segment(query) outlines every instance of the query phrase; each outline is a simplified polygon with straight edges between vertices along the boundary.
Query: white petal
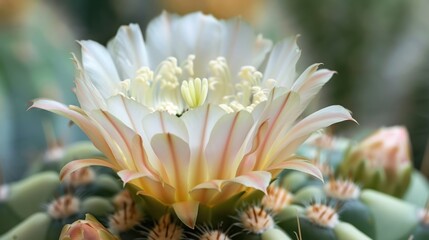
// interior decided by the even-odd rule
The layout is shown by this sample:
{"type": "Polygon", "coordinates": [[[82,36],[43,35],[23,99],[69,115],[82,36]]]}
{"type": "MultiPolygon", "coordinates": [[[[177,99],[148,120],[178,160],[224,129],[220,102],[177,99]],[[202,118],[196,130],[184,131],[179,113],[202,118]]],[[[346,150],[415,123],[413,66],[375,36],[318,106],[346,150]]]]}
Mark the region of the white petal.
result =
{"type": "Polygon", "coordinates": [[[175,22],[179,17],[173,14],[168,14],[167,12],[163,12],[160,16],[152,20],[149,24],[146,31],[147,40],[147,44],[146,44],[149,57],[150,68],[155,70],[159,63],[164,60],[168,57],[173,56],[174,42],[176,36],[172,36],[172,29],[175,22]]]}
{"type": "Polygon", "coordinates": [[[176,46],[181,46],[174,48],[173,53],[179,60],[185,60],[190,54],[195,55],[194,68],[195,76],[206,76],[208,69],[208,62],[218,57],[220,53],[221,33],[222,28],[220,22],[216,20],[213,16],[208,15],[204,15],[200,12],[189,14],[182,18],[178,19],[172,30],[173,41],[176,46]]]}
{"type": "Polygon", "coordinates": [[[300,50],[296,43],[297,37],[292,39],[286,39],[276,44],[271,52],[264,74],[264,80],[270,79],[274,79],[278,82],[279,86],[291,89],[293,83],[295,79],[296,73],[296,64],[301,54],[300,50]]]}
{"type": "Polygon", "coordinates": [[[137,102],[125,97],[121,95],[116,95],[107,99],[107,111],[120,120],[126,125],[137,132],[142,134],[143,130],[142,121],[144,117],[150,113],[150,110],[145,107],[137,102]]]}
{"type": "Polygon", "coordinates": [[[135,77],[136,71],[140,68],[144,66],[149,66],[148,57],[143,37],[140,28],[138,24],[132,24],[120,27],[115,38],[110,41],[108,45],[109,52],[110,52],[118,68],[119,73],[122,79],[130,79],[135,77]]]}
{"type": "Polygon", "coordinates": [[[94,85],[91,80],[89,80],[79,61],[73,53],[73,60],[75,64],[76,72],[76,78],[75,82],[76,86],[75,91],[76,96],[80,104],[85,111],[90,111],[96,109],[106,109],[106,105],[105,100],[101,95],[98,89],[94,85]]]}
{"type": "Polygon", "coordinates": [[[272,42],[268,40],[256,35],[253,29],[246,23],[239,18],[236,18],[223,22],[222,42],[221,51],[221,56],[225,57],[230,67],[233,76],[238,73],[241,67],[250,65],[258,68],[265,58],[272,46],[272,42]]]}
{"type": "Polygon", "coordinates": [[[82,60],[83,68],[86,74],[93,83],[96,88],[100,91],[101,95],[105,98],[109,97],[116,93],[116,89],[117,85],[120,81],[116,68],[110,55],[106,48],[98,43],[93,41],[80,41],[79,43],[82,49],[82,60]]]}
{"type": "Polygon", "coordinates": [[[180,18],[176,15],[164,12],[161,16],[152,21],[149,25],[147,31],[147,45],[152,68],[165,59],[170,56],[176,57],[179,61],[183,61],[188,55],[192,54],[196,56],[194,65],[196,74],[203,74],[207,72],[207,63],[212,60],[218,57],[225,57],[232,70],[233,78],[237,74],[242,66],[250,65],[257,67],[263,62],[272,45],[271,41],[256,35],[252,28],[239,18],[225,21],[219,21],[211,16],[200,13],[192,13],[180,18]]]}

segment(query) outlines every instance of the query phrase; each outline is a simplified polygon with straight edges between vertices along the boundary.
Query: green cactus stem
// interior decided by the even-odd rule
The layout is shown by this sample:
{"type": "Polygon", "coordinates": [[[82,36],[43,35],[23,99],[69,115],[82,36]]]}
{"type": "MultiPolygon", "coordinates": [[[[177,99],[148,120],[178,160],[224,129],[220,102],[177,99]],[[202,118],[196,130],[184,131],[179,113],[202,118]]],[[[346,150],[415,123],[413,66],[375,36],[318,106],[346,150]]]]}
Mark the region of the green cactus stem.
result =
{"type": "Polygon", "coordinates": [[[30,239],[35,240],[44,240],[48,239],[47,236],[48,229],[51,221],[51,217],[46,213],[36,213],[32,215],[0,237],[0,240],[8,240],[12,239],[17,240],[26,240],[30,239]]]}
{"type": "MultiPolygon", "coordinates": [[[[13,213],[11,216],[17,216],[21,220],[22,220],[34,213],[41,211],[43,205],[53,194],[60,184],[59,181],[58,174],[51,172],[45,172],[33,176],[16,183],[10,185],[7,195],[0,203],[0,208],[7,208],[10,210],[1,210],[13,213]],[[31,204],[27,204],[29,200],[31,200],[31,204]]],[[[0,226],[6,226],[10,224],[0,222],[0,226]]],[[[13,219],[6,218],[1,221],[13,221],[13,219]]]]}
{"type": "Polygon", "coordinates": [[[410,204],[388,195],[372,190],[363,190],[361,194],[360,199],[370,210],[374,218],[375,228],[375,239],[380,240],[386,240],[407,239],[410,233],[418,224],[419,220],[416,207],[410,204]]]}

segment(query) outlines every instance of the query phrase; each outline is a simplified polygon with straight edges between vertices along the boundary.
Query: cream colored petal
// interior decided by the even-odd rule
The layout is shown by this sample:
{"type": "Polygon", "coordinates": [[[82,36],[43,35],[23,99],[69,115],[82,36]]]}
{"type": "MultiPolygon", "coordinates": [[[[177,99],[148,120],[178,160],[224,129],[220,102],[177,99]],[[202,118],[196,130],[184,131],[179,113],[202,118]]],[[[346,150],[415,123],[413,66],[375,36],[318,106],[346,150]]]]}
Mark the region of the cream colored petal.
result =
{"type": "Polygon", "coordinates": [[[224,201],[236,194],[240,192],[245,190],[245,188],[252,188],[266,193],[266,190],[270,183],[271,179],[271,173],[264,171],[252,171],[245,174],[235,177],[231,179],[219,180],[212,180],[198,185],[193,188],[190,192],[191,196],[196,200],[206,204],[207,205],[214,205],[224,201]]]}
{"type": "Polygon", "coordinates": [[[250,151],[245,155],[240,163],[239,167],[237,170],[237,175],[241,175],[251,171],[253,170],[257,162],[257,150],[261,148],[259,148],[262,142],[268,127],[268,122],[267,120],[260,124],[251,139],[253,139],[252,144],[250,151]]]}
{"type": "Polygon", "coordinates": [[[294,125],[295,121],[299,117],[301,109],[300,108],[300,104],[301,100],[299,95],[294,92],[289,92],[281,96],[274,100],[269,106],[268,112],[269,112],[267,119],[269,127],[268,126],[266,140],[263,144],[268,144],[269,147],[276,141],[277,141],[279,136],[283,135],[284,132],[294,125]]]}
{"type": "Polygon", "coordinates": [[[151,145],[155,153],[163,164],[168,175],[168,179],[166,179],[166,182],[172,185],[176,190],[176,197],[177,201],[184,201],[188,199],[188,193],[189,189],[188,182],[188,178],[189,174],[198,174],[196,173],[189,173],[190,152],[188,144],[183,140],[179,137],[168,133],[154,135],[151,141],[151,145]]]}
{"type": "Polygon", "coordinates": [[[170,184],[153,179],[149,177],[144,177],[140,178],[135,178],[128,183],[134,185],[137,189],[141,189],[136,193],[139,195],[147,196],[155,199],[159,201],[165,205],[170,205],[176,202],[175,194],[176,192],[175,188],[170,185],[170,184]]]}
{"type": "Polygon", "coordinates": [[[185,201],[183,202],[177,202],[172,205],[175,212],[179,219],[188,227],[192,229],[194,229],[198,214],[199,203],[194,201],[185,201]]]}
{"type": "Polygon", "coordinates": [[[120,27],[114,39],[111,40],[108,45],[108,49],[113,59],[118,67],[119,74],[121,77],[121,79],[130,79],[135,77],[137,70],[144,66],[149,66],[148,56],[145,44],[142,33],[138,24],[128,24],[130,25],[120,27]]]}
{"type": "Polygon", "coordinates": [[[115,94],[116,94],[116,88],[120,81],[116,68],[110,55],[106,48],[98,43],[93,41],[87,40],[89,41],[78,41],[81,46],[82,56],[82,63],[85,73],[99,91],[104,98],[107,98],[115,94]]]}
{"type": "Polygon", "coordinates": [[[264,80],[272,79],[276,80],[279,86],[291,89],[296,77],[296,64],[301,54],[301,50],[299,48],[296,43],[298,37],[286,39],[276,44],[272,50],[269,57],[266,68],[264,72],[264,80]]]}
{"type": "Polygon", "coordinates": [[[243,186],[252,188],[264,192],[266,195],[266,190],[270,183],[271,179],[271,175],[269,172],[263,171],[253,171],[242,175],[230,180],[225,181],[231,183],[235,183],[243,185],[243,186]]]}
{"type": "Polygon", "coordinates": [[[253,170],[261,170],[265,167],[270,164],[273,156],[268,154],[272,149],[273,145],[277,144],[277,142],[280,137],[285,130],[290,128],[294,123],[296,118],[298,117],[297,113],[300,109],[299,108],[299,97],[296,93],[288,92],[288,93],[277,98],[267,105],[267,107],[263,113],[261,120],[267,121],[267,127],[260,130],[264,131],[258,133],[261,137],[261,141],[258,148],[253,155],[256,160],[253,170]]]}
{"type": "Polygon", "coordinates": [[[143,125],[143,131],[147,138],[151,139],[154,135],[166,133],[170,133],[175,135],[187,142],[189,141],[189,136],[188,131],[182,119],[168,113],[166,112],[156,111],[143,118],[142,127],[143,125]]]}
{"type": "Polygon", "coordinates": [[[290,169],[295,170],[309,174],[319,179],[323,182],[324,181],[323,176],[319,168],[313,164],[304,159],[296,158],[297,157],[292,157],[288,159],[277,163],[267,168],[267,170],[279,170],[290,169]]]}
{"type": "Polygon", "coordinates": [[[293,85],[292,90],[300,94],[302,109],[305,109],[309,103],[314,97],[314,96],[318,94],[320,90],[331,78],[335,72],[325,69],[318,70],[318,66],[321,64],[313,64],[304,71],[293,85]]]}
{"type": "Polygon", "coordinates": [[[117,166],[105,160],[97,159],[82,159],[78,160],[74,160],[66,164],[62,169],[59,176],[62,181],[67,175],[68,175],[75,171],[85,167],[92,166],[101,166],[113,169],[115,171],[119,170],[117,166]]]}
{"type": "Polygon", "coordinates": [[[132,140],[136,133],[111,114],[107,112],[99,110],[95,110],[90,113],[90,117],[94,119],[99,125],[99,129],[103,129],[102,133],[114,155],[116,160],[123,168],[132,169],[136,169],[136,168],[132,154],[132,140]]]}
{"type": "MultiPolygon", "coordinates": [[[[95,124],[85,115],[80,112],[73,110],[62,104],[58,102],[52,100],[44,99],[35,99],[30,107],[31,108],[38,108],[46,110],[60,115],[65,117],[69,119],[81,128],[82,130],[89,138],[95,146],[97,148],[109,159],[114,159],[113,153],[110,148],[103,135],[95,124]]],[[[76,106],[75,109],[79,109],[76,106]]]]}
{"type": "Polygon", "coordinates": [[[298,146],[308,138],[310,134],[318,130],[329,126],[336,123],[348,120],[355,121],[352,117],[349,111],[341,106],[333,105],[322,109],[308,116],[299,122],[291,128],[289,132],[276,142],[275,146],[273,146],[274,151],[271,153],[275,156],[280,157],[287,157],[286,155],[294,152],[298,146]]]}
{"type": "Polygon", "coordinates": [[[159,178],[156,176],[152,175],[152,174],[149,170],[145,169],[145,170],[136,171],[125,169],[123,170],[117,172],[117,173],[121,180],[123,181],[124,185],[136,179],[143,178],[147,178],[147,177],[153,180],[153,181],[157,181],[161,182],[159,178]]]}
{"type": "MultiPolygon", "coordinates": [[[[171,120],[172,116],[166,116],[167,114],[156,112],[152,113],[144,106],[136,102],[121,95],[117,95],[107,99],[107,108],[112,115],[120,120],[120,121],[140,135],[141,144],[145,155],[146,167],[151,169],[164,177],[168,176],[161,162],[157,158],[150,145],[150,139],[154,134],[168,132],[170,130],[175,133],[173,129],[184,132],[183,125],[181,128],[174,124],[165,123],[163,119],[167,118],[174,123],[180,121],[176,116],[171,120]],[[146,117],[153,114],[155,115],[143,121],[146,117]],[[144,124],[146,122],[146,129],[145,131],[144,124]],[[163,126],[166,126],[163,131],[163,126]],[[152,168],[148,166],[154,166],[152,168]]],[[[131,137],[132,133],[127,136],[131,137]]]]}
{"type": "Polygon", "coordinates": [[[187,128],[189,133],[189,145],[191,152],[191,159],[189,172],[194,172],[199,174],[192,174],[189,178],[189,185],[194,186],[207,180],[209,170],[207,164],[207,160],[204,153],[207,144],[209,140],[210,135],[215,124],[219,119],[221,117],[226,114],[224,110],[217,106],[209,104],[204,106],[185,112],[181,117],[187,128]]]}
{"type": "MultiPolygon", "coordinates": [[[[149,172],[151,176],[156,176],[156,179],[158,179],[162,176],[166,176],[165,170],[162,165],[160,166],[158,165],[154,165],[153,161],[154,161],[153,159],[149,159],[149,157],[143,144],[143,141],[141,137],[137,134],[132,139],[131,152],[136,170],[140,172],[149,172]]],[[[155,161],[155,163],[155,164],[159,163],[155,161]]]]}
{"type": "Polygon", "coordinates": [[[116,95],[107,99],[107,111],[120,120],[127,126],[132,129],[136,132],[143,134],[143,128],[142,121],[144,117],[150,113],[150,110],[146,107],[142,105],[137,102],[125,97],[122,95],[116,95]]]}
{"type": "Polygon", "coordinates": [[[205,154],[209,171],[210,179],[228,179],[234,177],[239,164],[243,156],[239,156],[240,151],[246,144],[245,140],[253,125],[253,119],[250,113],[246,111],[242,111],[222,116],[214,126],[208,143],[206,147],[205,154]]]}

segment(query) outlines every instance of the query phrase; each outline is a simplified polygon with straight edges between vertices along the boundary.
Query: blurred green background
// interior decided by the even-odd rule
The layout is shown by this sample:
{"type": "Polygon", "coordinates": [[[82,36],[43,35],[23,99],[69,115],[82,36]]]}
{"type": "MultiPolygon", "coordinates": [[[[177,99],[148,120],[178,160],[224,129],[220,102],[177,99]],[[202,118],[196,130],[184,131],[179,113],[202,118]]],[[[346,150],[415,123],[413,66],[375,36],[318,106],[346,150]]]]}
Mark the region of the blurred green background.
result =
{"type": "Polygon", "coordinates": [[[149,21],[164,9],[182,14],[199,10],[224,18],[241,15],[268,38],[278,41],[285,37],[300,34],[299,43],[304,52],[298,67],[298,73],[311,63],[320,62],[327,68],[338,72],[314,104],[318,107],[334,104],[340,104],[351,110],[361,125],[338,125],[333,132],[348,136],[362,135],[370,130],[383,126],[406,125],[409,129],[413,146],[414,165],[419,168],[423,159],[429,134],[429,16],[429,0],[235,0],[69,0],[0,0],[0,153],[1,181],[6,182],[14,181],[24,176],[29,165],[39,161],[53,159],[63,145],[84,138],[78,128],[69,126],[66,120],[52,114],[38,110],[26,111],[30,100],[40,97],[53,98],[69,104],[77,104],[73,92],[73,68],[70,52],[78,53],[77,39],[91,39],[104,44],[114,36],[119,26],[132,22],[139,23],[143,30],[149,21]]]}

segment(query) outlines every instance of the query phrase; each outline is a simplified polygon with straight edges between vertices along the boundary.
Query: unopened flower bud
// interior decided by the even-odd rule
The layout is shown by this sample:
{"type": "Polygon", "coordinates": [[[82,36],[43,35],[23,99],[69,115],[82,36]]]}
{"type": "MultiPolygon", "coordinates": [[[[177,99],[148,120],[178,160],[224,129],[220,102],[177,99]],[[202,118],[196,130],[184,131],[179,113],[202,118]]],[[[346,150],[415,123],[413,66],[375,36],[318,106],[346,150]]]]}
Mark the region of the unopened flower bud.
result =
{"type": "Polygon", "coordinates": [[[359,183],[363,184],[363,188],[372,188],[390,194],[397,196],[403,195],[409,185],[412,168],[409,137],[406,128],[399,126],[383,128],[362,141],[359,145],[352,149],[341,166],[341,172],[344,177],[350,177],[359,183]]]}
{"type": "Polygon", "coordinates": [[[81,240],[85,239],[104,240],[118,240],[118,238],[113,235],[100,223],[92,215],[86,214],[85,220],[78,220],[71,224],[68,224],[63,227],[59,240],[81,240]]]}

